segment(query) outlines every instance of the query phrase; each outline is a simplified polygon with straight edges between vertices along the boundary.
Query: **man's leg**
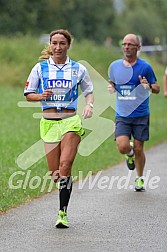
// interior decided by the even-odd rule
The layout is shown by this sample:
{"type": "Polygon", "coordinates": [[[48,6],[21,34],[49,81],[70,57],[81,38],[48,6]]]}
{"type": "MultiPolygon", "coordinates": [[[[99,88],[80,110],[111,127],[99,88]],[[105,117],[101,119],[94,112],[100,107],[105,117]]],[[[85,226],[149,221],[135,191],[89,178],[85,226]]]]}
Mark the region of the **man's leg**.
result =
{"type": "Polygon", "coordinates": [[[144,143],[145,142],[141,141],[135,139],[134,141],[134,145],[135,159],[135,163],[137,174],[139,177],[143,176],[143,174],[145,163],[144,145],[144,143]]]}
{"type": "Polygon", "coordinates": [[[117,138],[116,136],[116,141],[118,149],[121,154],[130,154],[131,150],[130,141],[128,136],[118,136],[117,138]]]}
{"type": "Polygon", "coordinates": [[[124,154],[126,159],[127,165],[130,170],[134,170],[135,168],[135,158],[133,146],[133,142],[130,142],[129,137],[125,136],[120,136],[116,138],[117,145],[119,150],[121,154],[124,154]]]}

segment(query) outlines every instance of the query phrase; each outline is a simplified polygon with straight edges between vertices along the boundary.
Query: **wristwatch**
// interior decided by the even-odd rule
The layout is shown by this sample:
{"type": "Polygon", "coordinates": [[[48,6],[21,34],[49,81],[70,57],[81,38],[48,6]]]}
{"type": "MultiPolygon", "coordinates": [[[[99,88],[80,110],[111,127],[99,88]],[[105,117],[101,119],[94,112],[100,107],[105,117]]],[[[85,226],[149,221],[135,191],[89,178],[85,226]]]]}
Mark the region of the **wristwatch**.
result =
{"type": "Polygon", "coordinates": [[[149,83],[148,82],[150,89],[152,89],[152,85],[149,83]]]}
{"type": "Polygon", "coordinates": [[[87,105],[89,105],[92,109],[94,107],[92,103],[87,103],[87,105]]]}

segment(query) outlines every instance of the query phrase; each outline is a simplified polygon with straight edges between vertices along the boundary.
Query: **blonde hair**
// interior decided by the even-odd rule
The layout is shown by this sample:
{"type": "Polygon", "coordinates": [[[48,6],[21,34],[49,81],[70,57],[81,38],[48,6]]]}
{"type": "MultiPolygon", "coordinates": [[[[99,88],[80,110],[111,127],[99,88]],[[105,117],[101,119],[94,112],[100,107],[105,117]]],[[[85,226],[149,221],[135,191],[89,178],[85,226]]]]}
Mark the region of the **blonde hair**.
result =
{"type": "Polygon", "coordinates": [[[68,30],[60,29],[58,30],[52,31],[50,34],[50,43],[47,45],[45,47],[42,51],[41,54],[42,54],[39,58],[39,60],[45,60],[49,58],[52,54],[52,52],[50,46],[51,40],[53,35],[54,36],[56,34],[60,34],[64,36],[67,40],[68,44],[71,45],[73,39],[72,36],[68,30]]]}

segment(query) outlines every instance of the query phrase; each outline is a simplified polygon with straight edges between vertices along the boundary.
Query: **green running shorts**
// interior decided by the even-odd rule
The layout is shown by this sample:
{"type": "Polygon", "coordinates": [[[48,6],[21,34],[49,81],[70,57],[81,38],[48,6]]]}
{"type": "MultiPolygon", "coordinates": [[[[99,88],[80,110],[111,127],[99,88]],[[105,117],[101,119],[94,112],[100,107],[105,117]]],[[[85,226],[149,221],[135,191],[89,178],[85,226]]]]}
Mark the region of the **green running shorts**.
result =
{"type": "Polygon", "coordinates": [[[50,120],[43,118],[41,118],[40,125],[40,135],[44,142],[49,143],[56,143],[61,141],[64,135],[68,132],[74,132],[80,136],[84,135],[85,132],[83,128],[82,129],[82,125],[80,117],[77,115],[74,116],[60,120],[50,120]]]}

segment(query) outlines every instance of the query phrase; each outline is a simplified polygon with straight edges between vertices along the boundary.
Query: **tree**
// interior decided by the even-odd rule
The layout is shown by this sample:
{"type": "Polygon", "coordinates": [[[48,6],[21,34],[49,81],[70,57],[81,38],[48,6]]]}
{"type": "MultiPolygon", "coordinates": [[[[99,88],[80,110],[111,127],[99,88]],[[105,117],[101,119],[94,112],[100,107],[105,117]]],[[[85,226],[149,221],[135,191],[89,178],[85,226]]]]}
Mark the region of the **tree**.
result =
{"type": "Polygon", "coordinates": [[[40,24],[39,20],[42,13],[42,7],[44,11],[46,0],[41,0],[38,2],[34,0],[29,1],[25,0],[10,0],[6,1],[4,0],[0,0],[0,7],[1,5],[0,12],[0,34],[8,35],[12,34],[20,33],[22,34],[31,33],[39,30],[40,24]]]}
{"type": "Polygon", "coordinates": [[[23,34],[30,33],[34,34],[37,33],[48,33],[52,30],[60,28],[68,29],[77,39],[81,39],[85,38],[93,40],[97,42],[103,42],[105,38],[112,35],[112,27],[114,23],[115,17],[112,0],[93,0],[89,1],[81,0],[67,0],[63,2],[59,0],[41,0],[37,1],[33,0],[30,1],[26,0],[10,0],[6,1],[4,0],[0,0],[1,9],[0,10],[0,34],[6,34],[4,35],[20,33],[23,34]]]}
{"type": "Polygon", "coordinates": [[[6,35],[27,34],[39,35],[42,33],[48,33],[53,30],[61,28],[68,29],[77,40],[86,39],[92,40],[98,43],[103,43],[106,38],[108,37],[112,38],[112,43],[118,45],[118,41],[127,33],[133,32],[142,36],[144,44],[152,44],[157,36],[158,38],[167,37],[167,0],[154,0],[150,1],[146,0],[118,0],[122,2],[121,7],[121,12],[117,11],[119,6],[115,9],[115,3],[117,0],[92,0],[88,1],[82,0],[64,0],[63,2],[60,0],[6,0],[0,0],[0,34],[6,35]]]}
{"type": "Polygon", "coordinates": [[[167,17],[167,4],[165,0],[154,0],[150,1],[144,0],[125,0],[125,8],[124,10],[119,17],[124,22],[119,22],[119,25],[122,36],[123,36],[127,33],[133,33],[138,34],[142,37],[143,43],[144,44],[153,44],[155,40],[156,36],[157,37],[161,38],[166,35],[167,26],[165,21],[167,17]]]}

